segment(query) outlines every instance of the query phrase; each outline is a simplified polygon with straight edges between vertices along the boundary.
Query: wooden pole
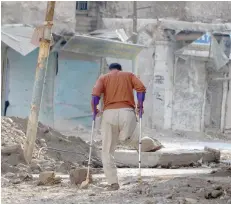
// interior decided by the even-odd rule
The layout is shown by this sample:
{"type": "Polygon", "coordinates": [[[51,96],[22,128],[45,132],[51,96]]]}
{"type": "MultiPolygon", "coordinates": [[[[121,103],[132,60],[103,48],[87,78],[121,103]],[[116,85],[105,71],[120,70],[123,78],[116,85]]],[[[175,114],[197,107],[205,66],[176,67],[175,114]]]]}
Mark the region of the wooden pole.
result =
{"type": "Polygon", "coordinates": [[[32,158],[32,154],[34,149],[37,132],[38,123],[38,119],[43,89],[45,72],[47,63],[47,59],[49,55],[50,46],[51,40],[51,36],[52,34],[51,29],[53,25],[53,20],[55,4],[55,1],[48,1],[47,4],[47,8],[43,33],[43,35],[40,41],[40,45],[37,64],[34,84],[32,97],[30,113],[28,121],[26,136],[26,139],[24,145],[24,157],[26,162],[29,164],[32,158]]]}

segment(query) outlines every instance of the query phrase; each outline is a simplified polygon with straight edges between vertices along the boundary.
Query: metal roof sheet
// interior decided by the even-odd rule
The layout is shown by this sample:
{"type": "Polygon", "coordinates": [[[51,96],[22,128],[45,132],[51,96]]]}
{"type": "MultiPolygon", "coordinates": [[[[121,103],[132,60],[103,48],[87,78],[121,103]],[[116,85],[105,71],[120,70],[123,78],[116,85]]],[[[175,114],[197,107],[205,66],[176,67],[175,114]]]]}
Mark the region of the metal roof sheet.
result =
{"type": "Polygon", "coordinates": [[[86,54],[94,56],[103,57],[109,57],[125,59],[131,59],[135,57],[141,50],[145,48],[144,46],[140,45],[136,45],[122,42],[111,40],[99,38],[88,36],[75,35],[67,42],[61,50],[77,53],[86,54]]]}
{"type": "Polygon", "coordinates": [[[5,44],[21,54],[22,55],[24,56],[28,54],[37,48],[37,47],[32,44],[31,42],[31,38],[33,34],[34,28],[28,25],[18,24],[13,24],[9,25],[3,25],[1,28],[1,39],[5,44]]]}

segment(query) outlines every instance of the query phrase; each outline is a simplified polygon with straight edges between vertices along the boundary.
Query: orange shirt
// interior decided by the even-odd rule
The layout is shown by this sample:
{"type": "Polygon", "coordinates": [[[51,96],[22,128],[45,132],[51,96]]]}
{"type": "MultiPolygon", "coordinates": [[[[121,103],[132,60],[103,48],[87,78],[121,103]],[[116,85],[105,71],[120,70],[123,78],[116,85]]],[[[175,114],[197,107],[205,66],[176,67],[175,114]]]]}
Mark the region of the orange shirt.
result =
{"type": "Polygon", "coordinates": [[[109,72],[109,73],[102,76],[98,79],[93,89],[92,94],[94,96],[101,96],[101,94],[104,94],[104,110],[108,109],[131,108],[135,108],[135,104],[133,90],[134,89],[138,92],[145,92],[146,90],[145,86],[144,85],[133,73],[120,71],[118,70],[113,70],[109,72]]]}

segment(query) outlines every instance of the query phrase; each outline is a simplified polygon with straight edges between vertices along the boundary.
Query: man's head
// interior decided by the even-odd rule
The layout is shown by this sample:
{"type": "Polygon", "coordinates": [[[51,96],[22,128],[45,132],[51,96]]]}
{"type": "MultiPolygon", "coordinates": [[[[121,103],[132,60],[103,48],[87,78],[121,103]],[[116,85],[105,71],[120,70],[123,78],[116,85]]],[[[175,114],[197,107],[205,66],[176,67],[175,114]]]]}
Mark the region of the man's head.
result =
{"type": "Polygon", "coordinates": [[[110,72],[112,70],[117,70],[122,71],[122,68],[120,64],[116,63],[111,63],[113,64],[110,64],[109,68],[110,72]]]}

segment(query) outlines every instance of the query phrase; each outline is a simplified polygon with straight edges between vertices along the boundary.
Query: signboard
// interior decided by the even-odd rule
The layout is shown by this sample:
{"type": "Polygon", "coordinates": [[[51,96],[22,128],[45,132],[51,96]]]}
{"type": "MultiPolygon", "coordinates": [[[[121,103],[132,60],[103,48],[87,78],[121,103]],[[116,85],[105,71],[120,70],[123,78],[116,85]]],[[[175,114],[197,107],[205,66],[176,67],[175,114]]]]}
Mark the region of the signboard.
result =
{"type": "Polygon", "coordinates": [[[194,40],[194,44],[197,44],[210,45],[211,41],[211,35],[208,33],[205,34],[199,38],[195,41],[194,40]]]}

